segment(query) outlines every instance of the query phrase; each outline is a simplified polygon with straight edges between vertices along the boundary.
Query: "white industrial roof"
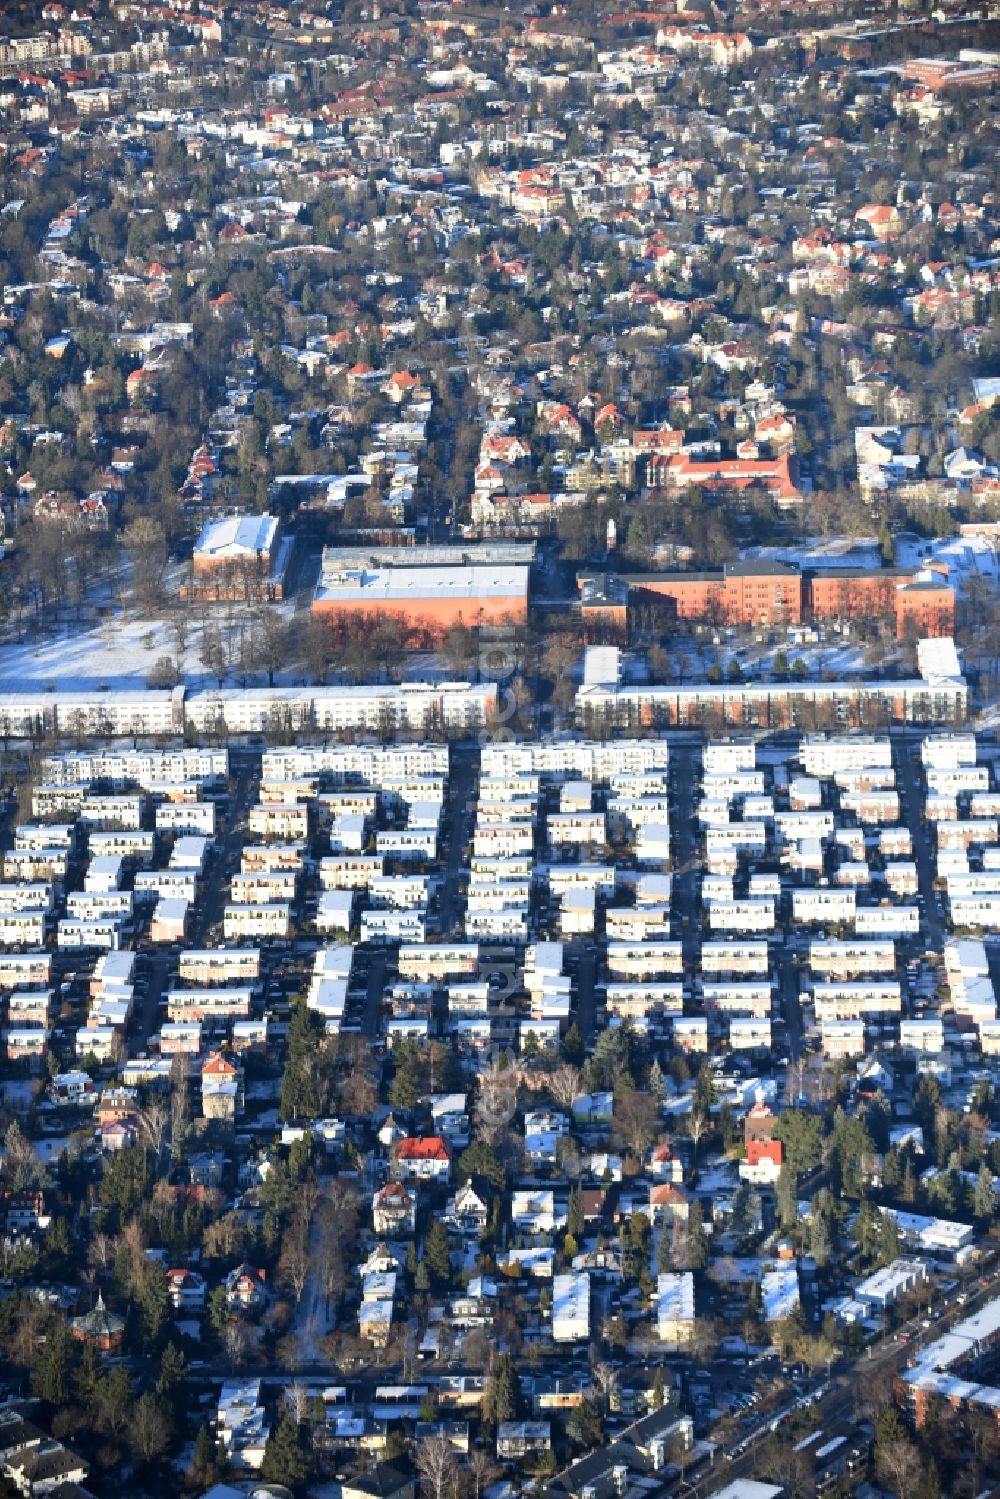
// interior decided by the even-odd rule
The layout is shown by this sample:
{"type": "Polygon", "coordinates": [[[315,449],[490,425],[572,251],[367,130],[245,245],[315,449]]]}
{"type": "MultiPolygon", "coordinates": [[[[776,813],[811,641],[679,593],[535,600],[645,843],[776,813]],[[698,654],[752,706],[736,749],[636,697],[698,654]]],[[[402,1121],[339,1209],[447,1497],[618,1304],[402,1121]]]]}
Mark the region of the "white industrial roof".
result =
{"type": "Polygon", "coordinates": [[[376,603],[397,600],[403,603],[421,599],[470,598],[497,598],[526,599],[528,587],[528,568],[521,566],[483,566],[435,568],[407,568],[361,569],[327,573],[322,576],[315,593],[316,602],[347,600],[376,603]]]}
{"type": "Polygon", "coordinates": [[[620,650],[613,646],[590,646],[585,649],[584,660],[584,684],[589,686],[594,685],[617,685],[620,681],[620,650]]]}
{"type": "Polygon", "coordinates": [[[920,639],[917,643],[917,656],[918,668],[922,677],[928,681],[943,679],[959,679],[963,676],[954,640],[950,637],[920,639]]]}
{"type": "Polygon", "coordinates": [[[273,545],[278,525],[277,518],[266,513],[258,515],[231,515],[219,520],[206,522],[194,550],[196,555],[215,560],[266,553],[273,545]]]}

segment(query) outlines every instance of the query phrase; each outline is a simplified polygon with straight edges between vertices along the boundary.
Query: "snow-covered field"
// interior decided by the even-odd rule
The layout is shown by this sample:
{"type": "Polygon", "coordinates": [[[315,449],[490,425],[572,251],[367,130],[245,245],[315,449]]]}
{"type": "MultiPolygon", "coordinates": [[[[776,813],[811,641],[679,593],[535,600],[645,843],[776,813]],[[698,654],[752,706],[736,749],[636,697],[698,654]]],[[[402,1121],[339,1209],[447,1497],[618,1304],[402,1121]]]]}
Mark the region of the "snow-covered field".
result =
{"type": "Polygon", "coordinates": [[[961,593],[972,578],[980,578],[991,584],[994,589],[1000,588],[1000,558],[992,541],[985,537],[964,536],[927,541],[911,536],[900,536],[896,545],[897,565],[908,567],[926,566],[933,562],[947,564],[950,582],[961,593]]]}
{"type": "MultiPolygon", "coordinates": [[[[216,686],[216,679],[208,674],[202,662],[203,626],[199,619],[190,617],[184,653],[178,654],[176,635],[170,619],[125,617],[118,613],[97,624],[70,625],[48,636],[17,644],[0,644],[0,691],[95,690],[100,688],[136,690],[145,686],[151,669],[162,657],[169,657],[179,666],[183,682],[192,689],[216,686]]],[[[407,657],[402,669],[406,681],[433,681],[450,679],[455,673],[446,660],[429,652],[407,657]]],[[[275,685],[292,686],[305,681],[305,668],[296,661],[275,675],[275,685]]],[[[245,675],[234,665],[225,677],[226,686],[243,685],[245,675]]],[[[262,670],[245,678],[249,686],[267,685],[267,672],[262,670]]],[[[216,621],[224,636],[227,630],[224,611],[216,621]]],[[[290,618],[290,606],[279,610],[290,618]]],[[[329,681],[339,680],[331,670],[329,681]]]]}
{"type": "Polygon", "coordinates": [[[741,550],[741,557],[784,563],[804,569],[873,568],[880,566],[880,554],[877,536],[864,537],[812,537],[790,546],[755,546],[741,550]]]}
{"type": "Polygon", "coordinates": [[[201,626],[192,622],[184,657],[179,659],[175,637],[167,620],[127,619],[116,617],[96,626],[70,627],[42,640],[0,646],[0,690],[43,690],[47,688],[92,690],[104,686],[114,690],[142,688],[151,669],[160,657],[169,656],[177,662],[187,683],[192,686],[209,684],[209,679],[198,658],[202,642],[201,626]]]}
{"type": "MultiPolygon", "coordinates": [[[[923,539],[911,533],[902,533],[895,539],[895,562],[898,567],[916,568],[936,563],[946,563],[953,585],[961,592],[971,577],[980,577],[1000,588],[1000,563],[996,546],[989,537],[970,536],[923,539]]],[[[833,537],[829,538],[809,538],[795,545],[750,547],[740,554],[745,557],[797,565],[802,569],[877,568],[881,564],[877,537],[833,537]]]]}
{"type": "MultiPolygon", "coordinates": [[[[709,639],[682,638],[668,643],[665,648],[672,667],[674,681],[682,686],[705,681],[712,663],[720,664],[727,681],[730,662],[735,659],[748,681],[766,681],[772,679],[774,657],[782,650],[789,666],[798,659],[806,666],[809,678],[832,677],[837,679],[865,673],[871,670],[864,645],[848,640],[832,639],[817,643],[777,645],[771,646],[753,641],[746,644],[726,641],[717,646],[709,639]]],[[[628,681],[647,681],[648,675],[643,652],[637,651],[626,656],[624,677],[628,681]]]]}

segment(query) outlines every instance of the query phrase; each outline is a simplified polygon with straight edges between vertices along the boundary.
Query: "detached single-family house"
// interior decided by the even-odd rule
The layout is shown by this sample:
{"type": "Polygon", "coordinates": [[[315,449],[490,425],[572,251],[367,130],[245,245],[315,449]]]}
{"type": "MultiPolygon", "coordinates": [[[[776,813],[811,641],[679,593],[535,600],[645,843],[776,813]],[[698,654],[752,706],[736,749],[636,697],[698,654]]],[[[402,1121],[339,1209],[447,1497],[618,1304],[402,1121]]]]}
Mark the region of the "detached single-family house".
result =
{"type": "Polygon", "coordinates": [[[377,1234],[413,1234],[415,1230],[415,1218],[416,1206],[415,1197],[400,1180],[388,1183],[376,1192],[373,1199],[372,1208],[374,1229],[377,1234]]]}
{"type": "Polygon", "coordinates": [[[648,1172],[660,1182],[664,1181],[679,1185],[683,1182],[684,1171],[683,1162],[668,1142],[661,1142],[650,1149],[648,1172]]]}
{"type": "Polygon", "coordinates": [[[207,1293],[207,1283],[198,1272],[183,1268],[174,1268],[167,1272],[168,1293],[175,1309],[182,1312],[201,1311],[205,1305],[207,1293]]]}
{"type": "Polygon", "coordinates": [[[233,1122],[243,1106],[243,1075],[241,1069],[219,1053],[214,1053],[205,1060],[201,1076],[202,1111],[205,1118],[233,1122]]]}
{"type": "Polygon", "coordinates": [[[739,1167],[739,1174],[742,1179],[758,1184],[773,1185],[781,1171],[784,1159],[782,1141],[776,1140],[750,1139],[746,1145],[746,1155],[739,1167]]]}
{"type": "Polygon", "coordinates": [[[442,1220],[448,1226],[466,1235],[477,1237],[486,1231],[489,1215],[489,1201],[486,1191],[478,1189],[471,1180],[461,1186],[447,1204],[442,1220]]]}
{"type": "Polygon", "coordinates": [[[452,1156],[450,1148],[445,1140],[438,1136],[425,1137],[403,1137],[394,1148],[392,1173],[396,1180],[407,1181],[449,1181],[451,1172],[452,1156]]]}
{"type": "Polygon", "coordinates": [[[267,1293],[265,1284],[266,1272],[244,1263],[230,1272],[225,1281],[226,1301],[230,1309],[251,1313],[263,1310],[267,1300],[267,1293]]]}
{"type": "Polygon", "coordinates": [[[342,1499],[415,1499],[415,1480],[403,1474],[387,1463],[380,1463],[361,1476],[343,1479],[340,1485],[342,1499]]]}
{"type": "Polygon", "coordinates": [[[553,1232],[556,1225],[555,1200],[552,1189],[517,1189],[512,1193],[510,1210],[512,1226],[516,1232],[533,1234],[553,1232]]]}
{"type": "Polygon", "coordinates": [[[663,1219],[686,1222],[689,1210],[689,1200],[684,1191],[671,1183],[652,1185],[649,1190],[649,1215],[652,1222],[663,1219]]]}

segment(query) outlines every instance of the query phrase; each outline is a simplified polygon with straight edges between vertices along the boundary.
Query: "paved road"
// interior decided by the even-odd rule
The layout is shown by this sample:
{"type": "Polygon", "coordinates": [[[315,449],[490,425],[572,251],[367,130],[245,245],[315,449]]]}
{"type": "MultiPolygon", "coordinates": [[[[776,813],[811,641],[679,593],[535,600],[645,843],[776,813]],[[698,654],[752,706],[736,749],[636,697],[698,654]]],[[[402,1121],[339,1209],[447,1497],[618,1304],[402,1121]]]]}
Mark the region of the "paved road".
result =
{"type": "Polygon", "coordinates": [[[461,889],[461,878],[465,871],[464,849],[471,832],[479,758],[478,748],[455,746],[450,753],[447,811],[444,833],[446,851],[439,901],[439,919],[442,938],[447,939],[462,913],[464,898],[461,889]]]}
{"type": "Polygon", "coordinates": [[[596,998],[595,987],[597,972],[597,952],[591,949],[584,948],[581,952],[576,986],[577,992],[577,1020],[585,1041],[590,1045],[594,1040],[596,1028],[596,998]]]}
{"type": "Polygon", "coordinates": [[[698,876],[700,865],[698,854],[699,833],[695,808],[700,770],[702,741],[700,737],[695,742],[685,739],[675,742],[671,740],[670,763],[670,779],[673,811],[671,831],[673,874],[672,897],[675,936],[679,936],[682,942],[685,973],[694,973],[699,951],[699,909],[698,876]]]}
{"type": "Polygon", "coordinates": [[[388,951],[382,948],[372,950],[369,961],[368,980],[364,1007],[361,1024],[362,1034],[370,1039],[375,1039],[379,1036],[381,1028],[381,1008],[388,962],[388,951]]]}
{"type": "Polygon", "coordinates": [[[313,595],[320,571],[322,549],[312,545],[299,545],[294,552],[289,576],[286,582],[286,597],[294,600],[295,614],[305,614],[311,607],[313,595]]]}
{"type": "Polygon", "coordinates": [[[803,1028],[799,984],[799,970],[787,943],[783,943],[778,953],[779,1001],[787,1027],[789,1060],[793,1065],[802,1054],[803,1028]]]}
{"type": "Polygon", "coordinates": [[[145,997],[135,999],[128,1029],[129,1053],[134,1054],[148,1051],[150,1038],[159,1027],[161,1020],[159,1001],[168,987],[168,981],[173,955],[158,947],[147,954],[140,954],[138,960],[138,973],[146,977],[148,985],[145,997]]]}
{"type": "Polygon", "coordinates": [[[202,898],[195,903],[194,916],[188,944],[193,947],[203,946],[211,929],[222,922],[224,908],[229,899],[231,877],[238,870],[245,837],[242,821],[256,797],[259,765],[255,760],[242,761],[236,772],[235,789],[229,800],[224,821],[220,823],[216,847],[204,884],[202,898]]]}
{"type": "Polygon", "coordinates": [[[324,1362],[320,1344],[333,1327],[335,1319],[331,1318],[329,1302],[322,1288],[319,1261],[325,1225],[320,1214],[315,1211],[310,1223],[309,1242],[309,1273],[300,1300],[296,1308],[293,1328],[298,1344],[298,1363],[302,1366],[314,1366],[324,1362]]]}
{"type": "MultiPolygon", "coordinates": [[[[975,1286],[965,1305],[952,1304],[927,1330],[921,1326],[923,1314],[918,1314],[902,1327],[909,1335],[905,1345],[893,1337],[862,1351],[855,1359],[839,1364],[831,1381],[819,1375],[816,1382],[818,1388],[829,1385],[815,1404],[816,1429],[828,1427],[852,1415],[856,1406],[860,1381],[882,1370],[886,1384],[891,1382],[897,1372],[908,1364],[921,1347],[939,1338],[957,1322],[971,1315],[996,1296],[1000,1287],[1000,1273],[991,1276],[987,1287],[975,1286]]],[[[730,1460],[710,1467],[693,1483],[684,1487],[686,1499],[702,1494],[709,1494],[733,1481],[759,1474],[766,1441],[776,1417],[770,1415],[739,1441],[739,1445],[749,1442],[745,1450],[730,1460]]]]}
{"type": "Polygon", "coordinates": [[[912,755],[913,742],[900,737],[894,737],[893,748],[898,787],[903,804],[901,811],[910,830],[917,869],[919,891],[923,901],[922,928],[930,946],[939,951],[944,948],[945,928],[933,883],[936,871],[935,849],[928,831],[929,826],[922,816],[924,797],[917,765],[912,755]]]}

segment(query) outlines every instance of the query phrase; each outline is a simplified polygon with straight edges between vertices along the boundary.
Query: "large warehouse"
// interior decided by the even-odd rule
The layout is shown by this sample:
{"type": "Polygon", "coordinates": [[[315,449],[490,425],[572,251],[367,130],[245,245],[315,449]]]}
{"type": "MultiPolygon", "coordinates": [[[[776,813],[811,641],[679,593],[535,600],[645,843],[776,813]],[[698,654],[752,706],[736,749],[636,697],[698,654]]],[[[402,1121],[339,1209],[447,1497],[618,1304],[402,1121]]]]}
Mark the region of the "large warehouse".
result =
{"type": "Polygon", "coordinates": [[[407,628],[439,636],[458,623],[470,626],[524,623],[527,617],[529,568],[526,562],[510,561],[505,555],[475,555],[457,547],[433,547],[363,560],[330,547],[325,553],[313,603],[313,614],[330,618],[347,614],[394,614],[400,616],[407,628]]]}

